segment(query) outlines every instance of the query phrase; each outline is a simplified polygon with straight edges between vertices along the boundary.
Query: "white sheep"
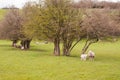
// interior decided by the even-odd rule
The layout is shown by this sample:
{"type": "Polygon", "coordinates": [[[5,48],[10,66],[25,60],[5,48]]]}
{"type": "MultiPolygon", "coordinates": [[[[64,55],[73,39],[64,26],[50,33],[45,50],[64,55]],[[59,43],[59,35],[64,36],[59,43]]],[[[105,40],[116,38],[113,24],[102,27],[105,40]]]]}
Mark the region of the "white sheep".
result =
{"type": "Polygon", "coordinates": [[[81,60],[86,61],[87,57],[87,54],[81,54],[80,58],[81,56],[81,60]]]}
{"type": "Polygon", "coordinates": [[[22,51],[24,48],[24,46],[21,46],[22,51]]]}
{"type": "Polygon", "coordinates": [[[88,56],[90,60],[93,60],[95,56],[95,53],[94,52],[90,50],[88,53],[88,56]]]}

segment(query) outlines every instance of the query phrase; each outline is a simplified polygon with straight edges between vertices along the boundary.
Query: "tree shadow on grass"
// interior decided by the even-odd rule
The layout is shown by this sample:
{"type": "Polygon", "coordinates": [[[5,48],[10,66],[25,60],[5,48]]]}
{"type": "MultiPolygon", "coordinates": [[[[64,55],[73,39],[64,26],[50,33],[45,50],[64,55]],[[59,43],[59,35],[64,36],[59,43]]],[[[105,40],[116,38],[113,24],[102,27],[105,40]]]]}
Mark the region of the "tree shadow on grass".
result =
{"type": "Polygon", "coordinates": [[[67,57],[73,57],[74,59],[74,57],[78,58],[80,56],[76,55],[71,55],[67,57]]]}
{"type": "Polygon", "coordinates": [[[8,50],[12,50],[13,47],[11,45],[3,44],[5,45],[0,45],[0,49],[3,50],[7,51],[8,50]]]}
{"type": "Polygon", "coordinates": [[[48,50],[42,49],[37,49],[33,47],[35,46],[31,46],[31,48],[27,50],[22,50],[19,48],[11,47],[13,46],[9,45],[5,44],[6,45],[0,45],[0,47],[2,50],[9,51],[24,51],[37,52],[48,52],[48,50]]]}
{"type": "Polygon", "coordinates": [[[6,44],[4,45],[0,45],[0,47],[13,47],[11,46],[6,44]]]}
{"type": "Polygon", "coordinates": [[[48,50],[38,49],[34,49],[32,48],[26,51],[38,52],[48,52],[48,50]]]}

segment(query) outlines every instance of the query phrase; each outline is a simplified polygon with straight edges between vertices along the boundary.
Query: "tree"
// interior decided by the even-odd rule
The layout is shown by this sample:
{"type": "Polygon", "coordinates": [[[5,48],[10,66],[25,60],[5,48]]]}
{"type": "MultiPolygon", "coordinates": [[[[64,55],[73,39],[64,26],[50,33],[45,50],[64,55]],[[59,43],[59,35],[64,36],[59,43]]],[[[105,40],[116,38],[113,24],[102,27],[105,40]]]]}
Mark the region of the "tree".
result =
{"type": "MultiPolygon", "coordinates": [[[[59,56],[60,54],[60,42],[62,38],[63,41],[63,45],[64,43],[63,37],[64,37],[66,33],[65,33],[68,26],[70,30],[70,26],[71,26],[71,31],[69,33],[74,30],[72,28],[72,27],[75,23],[73,24],[72,21],[72,20],[76,20],[78,14],[72,6],[71,1],[69,0],[45,0],[44,5],[39,4],[33,5],[31,5],[30,9],[27,10],[30,10],[31,8],[31,14],[29,16],[30,19],[27,22],[26,20],[27,24],[27,25],[31,25],[29,26],[25,26],[25,30],[28,35],[30,34],[37,38],[38,39],[48,40],[53,42],[54,44],[54,55],[59,56]],[[76,19],[72,19],[73,16],[76,19]],[[33,11],[35,12],[37,13],[33,13],[33,11]]],[[[76,25],[77,24],[79,23],[76,23],[76,25]]]]}
{"type": "Polygon", "coordinates": [[[33,33],[34,32],[34,28],[32,27],[36,26],[38,19],[37,21],[36,16],[39,17],[39,15],[37,15],[38,6],[37,8],[36,3],[32,2],[27,2],[29,3],[26,3],[22,10],[23,21],[22,25],[23,24],[21,32],[22,32],[20,39],[21,39],[21,44],[24,50],[25,49],[29,49],[30,47],[30,43],[32,40],[34,35],[30,33],[33,33]]]}
{"type": "Polygon", "coordinates": [[[120,2],[112,2],[106,1],[92,0],[81,0],[77,3],[75,3],[75,6],[78,8],[102,8],[107,9],[105,8],[110,9],[119,9],[120,7],[120,2]]]}
{"type": "Polygon", "coordinates": [[[9,39],[13,41],[12,46],[16,47],[16,44],[19,39],[20,35],[20,29],[22,25],[22,18],[19,12],[19,9],[15,9],[11,8],[5,16],[4,21],[3,19],[2,24],[3,28],[2,26],[3,31],[2,34],[4,37],[4,38],[9,39]]]}
{"type": "Polygon", "coordinates": [[[81,40],[79,33],[80,25],[82,23],[83,11],[80,9],[74,7],[72,0],[45,0],[44,3],[44,5],[40,4],[29,4],[27,8],[26,9],[25,16],[28,16],[28,19],[25,21],[24,21],[26,25],[24,26],[24,30],[26,34],[26,35],[36,37],[38,39],[46,40],[51,41],[54,43],[54,55],[59,56],[60,54],[60,42],[64,43],[63,44],[63,55],[70,55],[71,50],[72,50],[77,43],[81,40]],[[74,45],[73,43],[76,39],[76,43],[74,45]]]}
{"type": "Polygon", "coordinates": [[[111,25],[115,26],[116,28],[115,29],[115,33],[113,34],[119,38],[120,36],[120,9],[117,9],[113,11],[111,15],[113,15],[111,17],[113,21],[111,25]]]}
{"type": "Polygon", "coordinates": [[[46,37],[52,41],[53,41],[54,45],[54,55],[60,55],[60,43],[61,35],[62,27],[64,27],[65,15],[64,13],[66,9],[67,10],[69,8],[66,8],[70,6],[68,4],[71,2],[68,0],[46,0],[45,2],[44,15],[42,15],[42,21],[45,22],[41,25],[43,25],[42,29],[44,30],[43,33],[46,37]]]}
{"type": "Polygon", "coordinates": [[[2,22],[0,20],[0,39],[3,39],[2,33],[3,29],[2,22]]]}
{"type": "Polygon", "coordinates": [[[92,11],[88,13],[87,11],[86,16],[84,20],[84,22],[82,27],[82,31],[86,37],[86,42],[82,50],[82,54],[84,54],[92,43],[95,43],[99,41],[100,40],[111,38],[113,38],[111,37],[115,35],[114,34],[116,27],[115,28],[112,24],[111,26],[111,20],[109,16],[108,15],[105,10],[98,10],[100,11],[96,10],[98,11],[92,11]]]}
{"type": "Polygon", "coordinates": [[[79,32],[81,28],[80,29],[81,25],[83,16],[83,11],[80,9],[74,8],[72,5],[70,8],[69,6],[67,10],[65,10],[64,15],[66,17],[64,21],[64,27],[62,27],[62,35],[61,36],[63,44],[63,55],[69,56],[70,54],[70,53],[75,46],[82,38],[81,33],[79,32]],[[74,44],[72,43],[75,42],[74,44]]]}
{"type": "Polygon", "coordinates": [[[0,22],[0,39],[4,39],[4,37],[2,33],[3,33],[3,28],[1,20],[0,22]]]}
{"type": "Polygon", "coordinates": [[[13,7],[11,7],[8,12],[5,16],[4,21],[3,19],[1,26],[2,24],[2,30],[3,28],[2,35],[3,35],[5,39],[9,39],[13,41],[12,45],[13,47],[17,47],[16,44],[18,41],[19,40],[21,40],[21,47],[23,47],[23,49],[29,49],[30,47],[30,45],[31,39],[24,34],[23,31],[24,20],[26,17],[22,15],[22,12],[20,10],[13,7]]]}

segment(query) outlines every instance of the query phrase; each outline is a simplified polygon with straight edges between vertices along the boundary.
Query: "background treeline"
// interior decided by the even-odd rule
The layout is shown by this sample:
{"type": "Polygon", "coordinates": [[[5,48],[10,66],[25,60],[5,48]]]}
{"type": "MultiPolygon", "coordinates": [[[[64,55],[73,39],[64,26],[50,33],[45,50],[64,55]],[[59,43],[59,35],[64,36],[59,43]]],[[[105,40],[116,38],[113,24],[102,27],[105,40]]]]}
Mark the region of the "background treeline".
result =
{"type": "Polygon", "coordinates": [[[7,12],[3,19],[0,22],[0,38],[3,39],[8,39],[12,41],[12,46],[15,47],[23,49],[29,49],[30,47],[30,43],[31,41],[36,39],[41,40],[52,42],[54,44],[53,53],[54,55],[59,56],[61,53],[60,48],[60,44],[62,44],[62,54],[65,56],[70,56],[70,54],[73,49],[79,42],[80,41],[84,39],[86,42],[82,50],[82,54],[86,53],[86,52],[90,45],[99,41],[102,40],[116,41],[117,37],[118,39],[120,35],[120,9],[118,3],[107,2],[103,5],[103,9],[91,9],[94,8],[100,8],[98,7],[94,7],[100,5],[104,2],[98,2],[90,0],[86,0],[76,3],[72,0],[46,0],[44,1],[39,1],[39,3],[34,2],[30,2],[26,3],[22,9],[17,9],[12,6],[7,12]],[[104,6],[112,3],[117,5],[115,5],[116,7],[111,6],[111,8],[108,8],[104,6]],[[18,41],[20,41],[20,46],[16,45],[18,41]]]}
{"type": "Polygon", "coordinates": [[[104,1],[90,0],[81,0],[77,3],[75,3],[75,7],[80,8],[101,8],[104,9],[102,8],[111,9],[119,9],[120,7],[120,2],[112,2],[104,1]]]}

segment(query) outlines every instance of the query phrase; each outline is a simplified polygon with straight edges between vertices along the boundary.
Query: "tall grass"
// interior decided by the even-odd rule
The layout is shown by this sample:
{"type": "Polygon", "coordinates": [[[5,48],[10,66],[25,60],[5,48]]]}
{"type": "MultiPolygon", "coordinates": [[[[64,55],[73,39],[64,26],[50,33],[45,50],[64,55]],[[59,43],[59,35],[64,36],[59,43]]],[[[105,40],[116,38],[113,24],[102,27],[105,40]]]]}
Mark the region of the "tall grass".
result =
{"type": "Polygon", "coordinates": [[[96,54],[96,56],[94,61],[88,61],[90,60],[85,61],[81,61],[79,57],[84,41],[82,41],[76,46],[72,52],[70,57],[67,57],[63,56],[57,57],[52,55],[53,53],[52,48],[53,50],[53,45],[52,43],[44,44],[40,44],[38,45],[33,42],[30,50],[23,51],[19,49],[12,48],[10,45],[11,45],[11,42],[9,41],[5,41],[1,40],[0,43],[0,80],[120,80],[120,46],[120,41],[114,43],[106,42],[102,42],[96,43],[90,46],[89,51],[90,49],[93,50],[96,54]]]}

